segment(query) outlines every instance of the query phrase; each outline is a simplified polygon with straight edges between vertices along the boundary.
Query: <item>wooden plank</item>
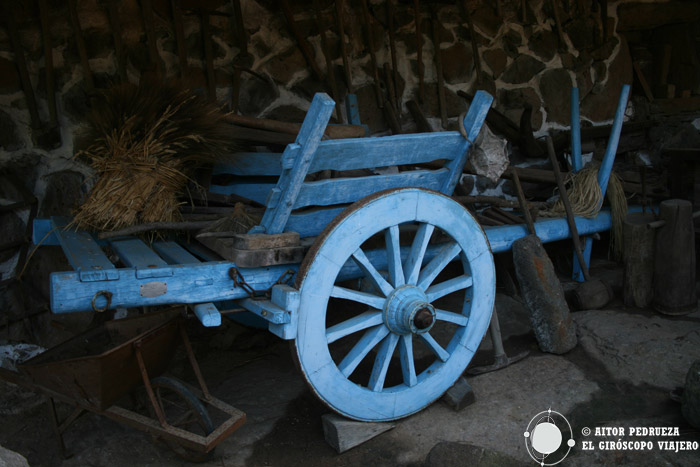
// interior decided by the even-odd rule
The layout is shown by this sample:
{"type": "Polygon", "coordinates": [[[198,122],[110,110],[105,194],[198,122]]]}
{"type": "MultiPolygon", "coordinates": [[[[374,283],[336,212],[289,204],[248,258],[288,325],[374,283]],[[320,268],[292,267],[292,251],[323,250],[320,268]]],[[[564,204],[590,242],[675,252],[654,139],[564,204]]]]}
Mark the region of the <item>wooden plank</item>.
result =
{"type": "Polygon", "coordinates": [[[128,267],[136,268],[136,276],[141,278],[152,277],[164,277],[172,275],[172,271],[167,262],[162,259],[141,240],[134,238],[116,240],[109,242],[121,261],[128,267]]]}
{"type": "Polygon", "coordinates": [[[101,281],[114,280],[118,279],[118,274],[115,267],[103,252],[91,234],[84,231],[63,230],[61,225],[54,231],[67,259],[71,265],[79,275],[80,281],[101,281]]]}
{"type": "Polygon", "coordinates": [[[193,310],[196,316],[203,326],[208,327],[216,327],[221,325],[221,314],[213,303],[204,303],[202,304],[197,304],[193,306],[193,310]]]}
{"type": "MultiPolygon", "coordinates": [[[[450,160],[463,154],[469,148],[469,144],[457,131],[426,134],[413,134],[324,141],[319,144],[307,173],[314,173],[325,170],[351,170],[398,165],[408,165],[424,163],[442,159],[450,160]]],[[[229,174],[250,176],[261,175],[280,175],[288,162],[282,160],[283,156],[278,153],[237,153],[221,157],[213,170],[214,175],[229,174]]]]}
{"type": "Polygon", "coordinates": [[[237,304],[269,321],[270,323],[279,324],[289,323],[291,319],[290,315],[287,311],[276,305],[269,300],[257,300],[248,298],[237,301],[237,304]]]}
{"type": "Polygon", "coordinates": [[[153,248],[161,258],[163,258],[169,264],[184,264],[199,263],[200,261],[194,256],[177,243],[173,241],[162,241],[153,243],[153,248]]]}
{"type": "MultiPolygon", "coordinates": [[[[259,227],[261,232],[272,234],[282,232],[289,216],[294,201],[307,174],[322,135],[335,105],[334,101],[324,93],[318,93],[314,98],[295,143],[286,147],[282,158],[284,167],[285,154],[298,152],[294,161],[294,166],[290,169],[284,169],[276,188],[280,192],[280,203],[271,208],[271,199],[267,204],[268,208],[265,213],[259,227]]],[[[260,233],[258,230],[250,233],[260,233]]]]}
{"type": "Polygon", "coordinates": [[[315,182],[304,183],[294,204],[294,209],[314,205],[329,205],[349,203],[354,202],[364,197],[385,189],[413,186],[436,190],[440,189],[445,183],[450,173],[448,169],[444,168],[437,170],[420,170],[384,175],[377,175],[364,177],[328,179],[315,182]]]}
{"type": "MultiPolygon", "coordinates": [[[[158,278],[157,282],[161,282],[166,293],[156,296],[141,296],[142,287],[154,282],[153,278],[138,277],[131,268],[115,269],[118,275],[117,280],[106,282],[81,282],[77,272],[56,272],[50,276],[51,290],[51,308],[54,313],[92,311],[91,303],[96,294],[104,290],[112,293],[111,308],[163,305],[177,303],[194,304],[246,298],[249,294],[239,287],[234,287],[228,271],[236,265],[227,261],[171,266],[172,276],[158,278]]],[[[264,290],[272,286],[287,269],[297,270],[298,265],[285,265],[244,271],[245,280],[256,290],[264,290]]]]}
{"type": "MultiPolygon", "coordinates": [[[[346,111],[348,119],[348,123],[354,125],[362,125],[359,112],[359,106],[358,102],[357,97],[354,93],[350,93],[346,95],[346,111]]],[[[368,134],[368,129],[366,128],[366,137],[368,134]]]]}
{"type": "Polygon", "coordinates": [[[298,233],[292,232],[287,232],[279,234],[237,234],[232,236],[232,247],[237,249],[246,250],[250,250],[297,246],[299,245],[299,237],[298,233]]]}
{"type": "Polygon", "coordinates": [[[303,212],[291,214],[284,231],[291,231],[298,232],[301,238],[316,236],[321,233],[328,224],[348,206],[311,209],[303,212]]]}
{"type": "Polygon", "coordinates": [[[468,111],[463,121],[463,125],[467,135],[464,139],[465,148],[455,153],[452,160],[445,165],[450,171],[450,176],[439,190],[444,194],[451,195],[460,178],[468,156],[467,151],[471,145],[471,142],[476,141],[491,106],[493,99],[491,95],[483,91],[477,91],[471,103],[468,111]]]}
{"type": "Polygon", "coordinates": [[[273,183],[261,183],[254,180],[242,180],[242,181],[229,185],[218,185],[214,184],[210,185],[209,190],[212,193],[226,195],[233,195],[243,197],[264,205],[267,203],[268,197],[270,192],[276,185],[273,183]]]}
{"type": "Polygon", "coordinates": [[[633,66],[635,73],[649,102],[654,102],[654,97],[650,87],[639,65],[638,61],[634,61],[633,66]]]}

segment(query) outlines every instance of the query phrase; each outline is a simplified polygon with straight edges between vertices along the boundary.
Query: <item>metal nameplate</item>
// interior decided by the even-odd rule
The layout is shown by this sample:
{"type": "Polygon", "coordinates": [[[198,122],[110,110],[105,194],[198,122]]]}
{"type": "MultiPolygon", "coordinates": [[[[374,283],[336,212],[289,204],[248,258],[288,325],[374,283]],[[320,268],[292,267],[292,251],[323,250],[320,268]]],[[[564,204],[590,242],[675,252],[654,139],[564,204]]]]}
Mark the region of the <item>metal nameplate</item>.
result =
{"type": "Polygon", "coordinates": [[[140,285],[140,296],[150,298],[161,296],[167,294],[167,283],[163,282],[154,281],[140,285]]]}

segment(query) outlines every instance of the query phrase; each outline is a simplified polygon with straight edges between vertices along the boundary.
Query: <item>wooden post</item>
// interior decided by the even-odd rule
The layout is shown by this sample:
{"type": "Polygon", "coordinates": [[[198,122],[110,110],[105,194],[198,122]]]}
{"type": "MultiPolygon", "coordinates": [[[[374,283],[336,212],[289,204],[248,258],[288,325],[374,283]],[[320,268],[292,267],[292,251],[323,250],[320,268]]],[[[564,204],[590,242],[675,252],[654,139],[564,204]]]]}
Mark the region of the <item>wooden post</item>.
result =
{"type": "Polygon", "coordinates": [[[328,43],[326,35],[326,24],[322,16],[320,4],[318,0],[314,0],[313,2],[315,13],[315,18],[318,31],[321,38],[322,51],[325,60],[328,83],[334,100],[336,104],[335,110],[337,121],[345,123],[342,114],[340,104],[340,97],[337,85],[328,43]]]}
{"type": "Polygon", "coordinates": [[[692,215],[692,205],[690,201],[674,199],[664,201],[660,204],[659,209],[660,218],[667,223],[657,231],[654,272],[654,294],[653,305],[656,310],[662,313],[672,315],[681,315],[695,311],[697,306],[696,284],[695,236],[692,215]]]}
{"type": "Polygon", "coordinates": [[[414,16],[416,36],[417,60],[417,70],[419,81],[419,100],[421,104],[425,104],[424,66],[422,59],[422,52],[423,44],[421,27],[420,0],[414,0],[414,16]]]}
{"type": "Polygon", "coordinates": [[[626,306],[635,306],[639,308],[644,308],[651,304],[653,297],[654,254],[655,229],[648,228],[648,223],[655,220],[655,216],[651,213],[631,213],[626,216],[623,225],[623,260],[624,264],[623,285],[623,298],[626,306]]]}
{"type": "Polygon", "coordinates": [[[376,56],[373,45],[374,43],[374,36],[371,25],[371,20],[367,3],[367,0],[362,0],[361,2],[363,18],[365,25],[367,46],[370,54],[374,89],[379,109],[384,107],[384,101],[379,83],[378,68],[376,56]]]}
{"type": "Polygon", "coordinates": [[[128,81],[126,69],[126,60],[121,33],[121,29],[118,12],[119,4],[118,0],[108,0],[107,2],[108,14],[114,42],[118,73],[121,81],[126,82],[128,81]]]}
{"type": "Polygon", "coordinates": [[[444,84],[442,60],[440,46],[439,29],[440,23],[438,17],[438,9],[434,5],[432,8],[432,29],[433,37],[434,59],[436,67],[438,94],[441,122],[442,127],[446,129],[448,125],[447,111],[444,84]]]}
{"type": "Polygon", "coordinates": [[[345,42],[344,24],[343,20],[344,0],[336,0],[336,18],[342,58],[345,75],[345,77],[348,93],[354,93],[354,88],[352,84],[352,77],[348,58],[346,40],[345,42]]]}

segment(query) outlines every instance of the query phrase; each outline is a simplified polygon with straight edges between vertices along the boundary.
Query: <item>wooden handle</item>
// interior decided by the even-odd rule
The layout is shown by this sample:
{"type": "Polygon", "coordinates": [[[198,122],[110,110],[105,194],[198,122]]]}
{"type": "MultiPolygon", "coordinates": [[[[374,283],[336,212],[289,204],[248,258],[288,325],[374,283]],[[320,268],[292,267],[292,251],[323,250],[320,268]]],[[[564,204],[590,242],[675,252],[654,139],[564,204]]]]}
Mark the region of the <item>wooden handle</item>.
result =
{"type": "MultiPolygon", "coordinates": [[[[228,122],[234,124],[247,127],[295,135],[300,131],[301,124],[239,115],[230,114],[225,117],[228,122]]],[[[364,127],[360,125],[344,125],[340,126],[327,126],[324,134],[331,139],[354,138],[362,137],[366,136],[366,131],[364,127]]]]}

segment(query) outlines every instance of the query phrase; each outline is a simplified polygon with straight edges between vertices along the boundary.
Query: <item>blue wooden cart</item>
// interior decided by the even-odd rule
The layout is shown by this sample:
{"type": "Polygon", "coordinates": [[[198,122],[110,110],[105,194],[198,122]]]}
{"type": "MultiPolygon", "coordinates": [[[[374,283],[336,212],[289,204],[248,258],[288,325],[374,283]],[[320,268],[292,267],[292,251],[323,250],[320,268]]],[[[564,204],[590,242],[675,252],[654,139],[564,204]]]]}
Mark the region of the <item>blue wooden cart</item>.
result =
{"type": "MultiPolygon", "coordinates": [[[[302,251],[304,259],[288,264],[243,265],[209,256],[193,246],[168,240],[148,245],[138,238],[122,237],[99,243],[90,233],[62,229],[60,218],[35,223],[35,240],[61,245],[75,271],[51,274],[51,309],[57,313],[182,303],[189,304],[204,325],[218,325],[222,310],[243,309],[265,320],[271,333],[294,343],[294,355],[304,376],[314,393],[332,409],[352,419],[371,421],[393,420],[413,414],[439,398],[464,372],[489,326],[495,295],[494,253],[508,250],[513,241],[528,234],[524,224],[483,229],[464,207],[449,197],[459,180],[472,142],[476,139],[493,99],[488,93],[478,91],[463,121],[465,132],[443,132],[326,141],[322,137],[335,103],[325,94],[316,94],[296,141],[280,153],[235,154],[215,168],[215,174],[234,174],[236,183],[212,187],[217,193],[243,193],[266,206],[261,222],[247,234],[237,236],[244,250],[254,244],[282,262],[302,251]],[[312,181],[309,175],[327,170],[336,171],[335,178],[312,181]],[[118,267],[106,256],[105,247],[118,259],[118,267]],[[399,166],[402,171],[375,170],[399,166]]],[[[546,219],[535,224],[542,241],[554,241],[570,237],[565,219],[546,219]]],[[[579,233],[583,235],[610,229],[610,213],[603,210],[595,219],[576,218],[579,233]]]]}

